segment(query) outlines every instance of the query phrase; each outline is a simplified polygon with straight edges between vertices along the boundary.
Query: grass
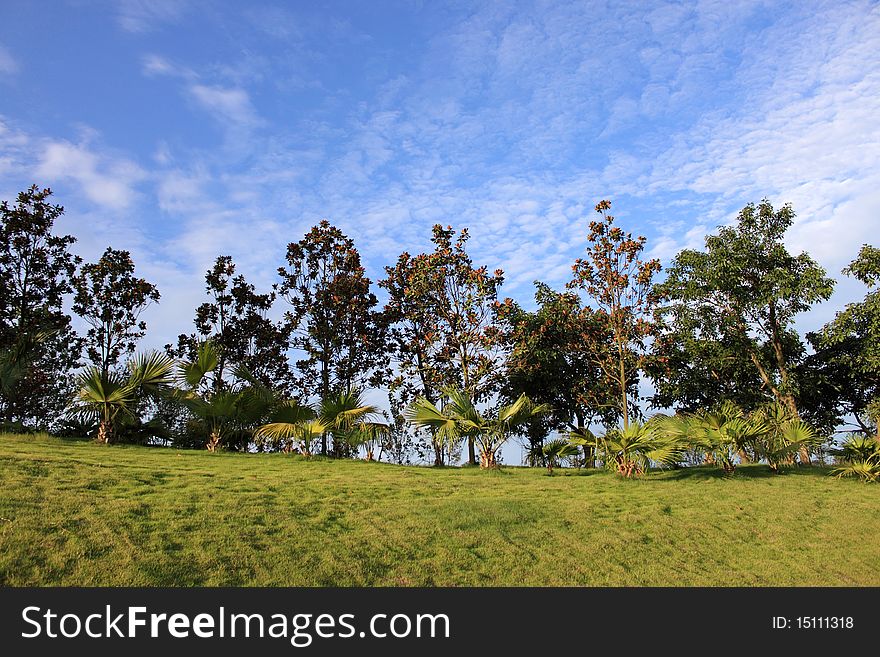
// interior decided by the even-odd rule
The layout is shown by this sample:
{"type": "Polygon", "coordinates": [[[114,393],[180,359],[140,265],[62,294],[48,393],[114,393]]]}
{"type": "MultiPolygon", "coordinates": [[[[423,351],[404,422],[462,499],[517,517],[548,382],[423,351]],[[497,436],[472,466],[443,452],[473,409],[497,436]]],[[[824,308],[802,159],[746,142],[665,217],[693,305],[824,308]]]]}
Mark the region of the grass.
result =
{"type": "Polygon", "coordinates": [[[629,482],[598,471],[559,471],[553,478],[538,469],[508,468],[496,473],[469,469],[438,469],[272,455],[215,454],[154,448],[105,446],[46,437],[0,435],[0,584],[8,586],[45,585],[208,586],[457,586],[462,585],[715,586],[880,585],[880,486],[828,477],[825,468],[810,468],[773,476],[764,465],[744,466],[730,479],[709,468],[659,472],[629,482]]]}

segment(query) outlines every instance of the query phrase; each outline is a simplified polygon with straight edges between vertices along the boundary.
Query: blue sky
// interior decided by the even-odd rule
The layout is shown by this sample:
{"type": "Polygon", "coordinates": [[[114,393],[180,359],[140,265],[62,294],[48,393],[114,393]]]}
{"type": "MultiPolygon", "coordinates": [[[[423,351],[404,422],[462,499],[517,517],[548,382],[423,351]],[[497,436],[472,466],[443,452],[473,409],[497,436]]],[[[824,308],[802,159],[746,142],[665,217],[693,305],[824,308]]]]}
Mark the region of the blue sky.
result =
{"type": "MultiPolygon", "coordinates": [[[[597,200],[609,198],[623,227],[647,235],[650,252],[666,261],[682,247],[700,247],[705,233],[730,220],[743,205],[767,195],[776,206],[790,200],[799,216],[789,238],[791,249],[810,251],[835,277],[880,227],[880,6],[869,2],[418,2],[222,2],[209,0],[3,1],[0,17],[0,198],[9,199],[31,183],[52,187],[67,212],[58,229],[77,235],[79,253],[93,259],[108,245],[131,250],[142,274],[159,285],[163,300],[148,311],[148,346],[159,345],[190,329],[193,309],[202,299],[204,271],[218,254],[231,254],[249,279],[266,288],[288,244],[325,216],[355,239],[375,280],[401,251],[426,249],[433,222],[470,227],[475,261],[507,272],[506,294],[528,303],[534,278],[561,286],[585,244],[586,223],[597,200]]],[[[802,328],[815,328],[845,302],[863,295],[857,283],[843,283],[834,298],[802,320],[802,328]]]]}

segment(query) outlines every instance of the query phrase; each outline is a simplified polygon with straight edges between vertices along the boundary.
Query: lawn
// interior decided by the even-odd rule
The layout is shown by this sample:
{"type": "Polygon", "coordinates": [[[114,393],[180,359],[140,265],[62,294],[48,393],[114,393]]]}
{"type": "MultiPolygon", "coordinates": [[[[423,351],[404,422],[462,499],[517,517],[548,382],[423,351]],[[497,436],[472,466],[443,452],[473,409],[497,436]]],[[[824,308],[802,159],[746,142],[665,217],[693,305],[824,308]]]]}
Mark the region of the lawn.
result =
{"type": "Polygon", "coordinates": [[[357,461],[307,460],[286,455],[227,454],[94,444],[43,437],[0,435],[0,585],[257,586],[403,586],[518,585],[657,586],[880,585],[880,486],[830,478],[823,467],[772,475],[764,465],[745,466],[731,479],[710,468],[658,472],[630,482],[601,471],[559,471],[552,478],[541,470],[510,467],[494,473],[474,469],[410,467],[357,461]]]}

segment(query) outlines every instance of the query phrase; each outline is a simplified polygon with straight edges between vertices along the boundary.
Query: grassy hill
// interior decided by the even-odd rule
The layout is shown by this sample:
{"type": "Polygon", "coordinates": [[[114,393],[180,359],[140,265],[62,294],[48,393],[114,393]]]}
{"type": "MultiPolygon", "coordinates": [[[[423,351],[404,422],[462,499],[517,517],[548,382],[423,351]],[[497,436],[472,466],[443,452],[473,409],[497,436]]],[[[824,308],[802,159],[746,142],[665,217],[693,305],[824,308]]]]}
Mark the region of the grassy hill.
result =
{"type": "Polygon", "coordinates": [[[745,466],[730,480],[707,468],[655,473],[630,482],[599,471],[566,471],[550,478],[541,470],[508,467],[498,473],[469,469],[438,469],[272,455],[217,454],[121,446],[108,447],[51,438],[1,435],[0,440],[0,585],[318,585],[364,586],[455,585],[880,585],[880,486],[834,480],[820,467],[773,476],[765,466],[745,466]]]}

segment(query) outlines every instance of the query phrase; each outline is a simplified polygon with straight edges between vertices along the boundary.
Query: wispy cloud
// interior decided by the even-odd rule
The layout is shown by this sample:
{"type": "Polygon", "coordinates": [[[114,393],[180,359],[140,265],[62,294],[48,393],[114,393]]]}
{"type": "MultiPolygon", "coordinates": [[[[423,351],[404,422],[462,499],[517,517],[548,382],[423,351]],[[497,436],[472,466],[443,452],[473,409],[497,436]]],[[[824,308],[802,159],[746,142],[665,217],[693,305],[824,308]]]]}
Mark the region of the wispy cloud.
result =
{"type": "Polygon", "coordinates": [[[89,200],[108,209],[121,210],[127,209],[133,202],[135,195],[135,185],[144,178],[144,172],[138,165],[124,158],[98,154],[83,144],[75,144],[65,141],[47,141],[44,146],[33,174],[46,183],[61,180],[74,180],[89,200]]]}
{"type": "Polygon", "coordinates": [[[175,22],[185,14],[191,3],[186,0],[119,0],[117,4],[117,20],[119,25],[123,30],[134,33],[145,33],[155,29],[159,26],[175,22]]]}
{"type": "Polygon", "coordinates": [[[240,88],[228,88],[198,84],[192,84],[187,90],[202,108],[212,114],[220,121],[246,127],[255,126],[261,122],[250,100],[248,92],[240,88]]]}
{"type": "Polygon", "coordinates": [[[12,75],[18,72],[19,68],[19,64],[9,51],[4,45],[0,44],[0,76],[5,75],[12,75]]]}

